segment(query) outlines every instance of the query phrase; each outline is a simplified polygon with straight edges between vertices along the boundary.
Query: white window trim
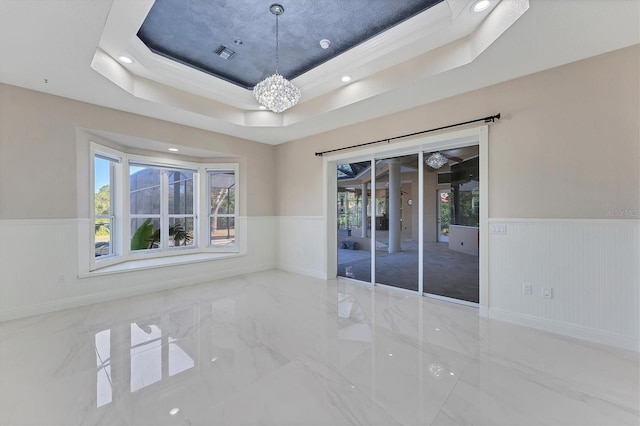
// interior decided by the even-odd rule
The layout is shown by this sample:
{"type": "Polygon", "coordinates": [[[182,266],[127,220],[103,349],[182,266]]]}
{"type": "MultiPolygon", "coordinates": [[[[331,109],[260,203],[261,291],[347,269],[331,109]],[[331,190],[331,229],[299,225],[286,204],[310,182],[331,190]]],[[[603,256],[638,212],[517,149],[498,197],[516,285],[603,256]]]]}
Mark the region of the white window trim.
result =
{"type": "Polygon", "coordinates": [[[119,197],[123,190],[122,179],[122,173],[123,153],[101,145],[91,142],[90,145],[90,162],[89,185],[90,194],[89,198],[90,202],[90,245],[90,270],[94,270],[98,268],[112,265],[122,262],[121,257],[123,250],[123,243],[122,238],[118,238],[118,234],[122,236],[122,222],[123,206],[119,203],[113,203],[112,208],[114,228],[116,229],[116,236],[112,235],[110,239],[110,245],[112,245],[112,254],[108,256],[97,258],[95,256],[95,156],[97,155],[112,159],[116,164],[110,185],[114,185],[110,188],[112,202],[119,197]]]}
{"type": "MultiPolygon", "coordinates": [[[[90,257],[89,274],[99,273],[101,269],[110,270],[115,265],[143,261],[142,265],[149,265],[149,259],[158,259],[150,264],[160,268],[163,263],[175,263],[181,261],[176,257],[183,256],[205,254],[229,254],[220,258],[241,255],[240,236],[245,231],[241,228],[239,219],[240,203],[240,182],[239,163],[199,163],[173,159],[130,154],[112,149],[90,141],[89,172],[90,227],[89,231],[90,257]],[[194,194],[199,194],[195,201],[194,214],[194,245],[189,247],[179,247],[161,250],[150,250],[130,251],[130,228],[129,163],[176,170],[192,170],[194,174],[194,194]],[[96,154],[113,159],[118,163],[114,178],[114,186],[112,195],[116,201],[114,208],[114,226],[118,233],[111,240],[115,241],[113,255],[95,258],[95,166],[94,159],[96,154]],[[234,214],[235,238],[233,244],[222,246],[212,246],[207,234],[209,229],[209,187],[208,174],[209,170],[233,170],[235,175],[235,205],[234,214]]],[[[122,267],[116,269],[131,270],[138,268],[122,267]]]]}
{"type": "MultiPolygon", "coordinates": [[[[235,186],[234,211],[234,229],[235,235],[233,244],[222,246],[212,246],[208,236],[206,245],[209,252],[223,253],[230,252],[238,252],[239,248],[238,244],[239,238],[239,233],[243,232],[238,227],[239,221],[240,199],[240,193],[238,189],[240,188],[239,163],[210,163],[204,164],[205,184],[203,189],[204,193],[200,199],[209,201],[209,190],[210,184],[208,172],[214,170],[234,170],[235,186]]],[[[208,201],[202,212],[200,225],[203,232],[209,234],[209,220],[210,214],[208,201]]]]}

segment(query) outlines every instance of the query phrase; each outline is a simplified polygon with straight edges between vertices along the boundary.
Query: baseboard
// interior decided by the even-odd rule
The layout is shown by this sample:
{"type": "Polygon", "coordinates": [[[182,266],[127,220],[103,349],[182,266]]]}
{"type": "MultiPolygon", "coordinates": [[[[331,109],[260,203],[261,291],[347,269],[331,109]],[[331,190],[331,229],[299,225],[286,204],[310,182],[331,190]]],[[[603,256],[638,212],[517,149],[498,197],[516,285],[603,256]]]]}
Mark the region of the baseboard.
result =
{"type": "Polygon", "coordinates": [[[640,352],[640,339],[631,337],[608,333],[602,331],[537,317],[530,316],[498,309],[494,308],[488,308],[488,314],[489,318],[495,319],[565,336],[633,351],[640,352]]]}
{"type": "Polygon", "coordinates": [[[187,279],[183,278],[152,283],[129,288],[110,291],[60,300],[14,309],[0,311],[0,322],[49,313],[99,303],[161,291],[214,281],[241,275],[275,269],[275,265],[271,263],[268,264],[254,265],[248,268],[225,270],[214,278],[209,275],[203,275],[191,277],[187,279]]]}
{"type": "Polygon", "coordinates": [[[327,280],[327,275],[324,271],[319,271],[302,268],[289,264],[283,264],[279,263],[277,266],[277,269],[284,271],[312,277],[327,280]]]}

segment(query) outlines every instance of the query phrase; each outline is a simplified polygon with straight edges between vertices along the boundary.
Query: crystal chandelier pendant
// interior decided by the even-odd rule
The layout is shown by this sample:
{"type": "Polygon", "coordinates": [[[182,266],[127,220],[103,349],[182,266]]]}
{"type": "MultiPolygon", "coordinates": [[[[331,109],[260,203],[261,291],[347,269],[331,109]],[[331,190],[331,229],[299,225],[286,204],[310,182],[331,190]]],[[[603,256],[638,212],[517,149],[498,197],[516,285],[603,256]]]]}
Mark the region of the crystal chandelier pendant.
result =
{"type": "Polygon", "coordinates": [[[301,93],[299,89],[283,76],[278,73],[279,51],[278,16],[284,13],[284,8],[278,4],[272,4],[269,9],[276,17],[276,73],[263,80],[256,85],[253,90],[253,94],[259,103],[274,112],[280,113],[292,107],[297,104],[301,97],[301,93]]]}
{"type": "Polygon", "coordinates": [[[279,113],[284,111],[297,104],[301,96],[300,90],[294,85],[280,74],[276,73],[266,78],[255,86],[253,92],[255,97],[259,103],[272,111],[279,113]]]}
{"type": "Polygon", "coordinates": [[[426,160],[427,165],[435,169],[438,169],[447,164],[448,160],[448,159],[438,152],[436,152],[428,157],[426,160]]]}

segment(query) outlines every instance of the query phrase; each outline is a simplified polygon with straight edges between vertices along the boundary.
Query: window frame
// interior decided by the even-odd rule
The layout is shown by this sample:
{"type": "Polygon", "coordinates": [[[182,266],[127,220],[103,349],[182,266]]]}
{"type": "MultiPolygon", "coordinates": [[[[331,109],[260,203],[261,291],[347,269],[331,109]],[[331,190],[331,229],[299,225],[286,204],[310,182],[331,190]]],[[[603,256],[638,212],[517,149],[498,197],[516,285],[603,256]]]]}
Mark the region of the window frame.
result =
{"type": "Polygon", "coordinates": [[[122,204],[119,200],[119,196],[122,192],[122,173],[123,153],[101,145],[91,142],[90,147],[90,172],[89,176],[90,188],[89,206],[90,210],[90,270],[94,270],[99,268],[116,264],[121,262],[120,258],[122,254],[122,204]],[[95,212],[95,157],[103,158],[111,161],[110,169],[110,208],[111,218],[110,243],[110,254],[105,256],[95,257],[95,223],[97,218],[95,212]]]}
{"type": "Polygon", "coordinates": [[[198,164],[175,160],[166,163],[161,159],[148,157],[128,156],[128,169],[126,173],[126,208],[127,216],[125,222],[127,227],[123,239],[130,242],[132,237],[131,220],[137,218],[148,218],[159,219],[160,227],[160,247],[142,250],[131,250],[131,244],[128,245],[127,255],[133,259],[159,257],[166,256],[172,252],[197,250],[200,246],[200,239],[198,222],[200,215],[200,206],[199,187],[202,173],[198,164]],[[193,207],[194,229],[193,244],[189,246],[169,247],[168,242],[169,238],[168,225],[172,216],[177,216],[169,214],[168,201],[169,182],[168,177],[169,172],[181,170],[193,172],[193,198],[193,207]],[[131,186],[129,170],[131,166],[136,166],[160,169],[160,213],[136,214],[131,213],[130,198],[131,186]],[[150,161],[145,161],[147,157],[150,161]]]}
{"type": "MultiPolygon", "coordinates": [[[[109,231],[109,253],[103,256],[106,258],[116,255],[114,250],[115,242],[114,234],[117,234],[117,228],[115,228],[115,215],[114,211],[115,205],[114,188],[115,190],[114,180],[115,182],[116,166],[117,162],[110,158],[98,154],[94,156],[94,161],[99,158],[109,162],[109,210],[108,214],[97,214],[95,211],[95,196],[94,199],[94,227],[97,221],[107,219],[109,225],[107,228],[109,231]]],[[[94,244],[95,242],[95,231],[94,233],[94,244]]],[[[94,177],[95,179],[95,172],[94,177]]],[[[95,243],[94,248],[95,250],[95,243]]]]}
{"type": "Polygon", "coordinates": [[[239,246],[238,241],[239,235],[242,231],[239,227],[239,212],[240,206],[239,187],[240,183],[239,172],[239,163],[211,163],[204,166],[206,177],[206,185],[205,190],[207,203],[203,212],[203,219],[206,220],[201,229],[206,230],[207,240],[206,244],[209,251],[216,252],[239,252],[239,246]],[[226,214],[224,215],[218,214],[218,217],[234,217],[234,239],[233,243],[225,245],[212,245],[210,235],[211,235],[210,222],[211,215],[209,207],[211,204],[210,194],[211,178],[210,171],[229,171],[232,169],[234,173],[234,213],[231,215],[226,214]]]}
{"type": "Polygon", "coordinates": [[[137,260],[178,256],[186,254],[211,253],[240,253],[240,246],[238,237],[242,230],[239,222],[240,194],[239,163],[202,163],[143,155],[135,155],[109,148],[91,141],[90,146],[90,226],[90,260],[89,271],[95,271],[108,266],[137,260]],[[160,168],[161,214],[160,212],[161,247],[157,249],[131,250],[131,220],[139,215],[131,213],[130,186],[130,168],[132,164],[138,166],[160,168]],[[224,217],[233,217],[235,234],[233,243],[220,246],[212,246],[210,235],[210,193],[209,171],[233,171],[235,180],[234,213],[224,217]],[[113,160],[111,196],[111,206],[114,213],[113,226],[116,230],[111,236],[113,255],[95,257],[95,223],[97,215],[95,213],[95,154],[113,160]],[[193,214],[169,213],[170,171],[188,171],[193,173],[193,214]],[[172,218],[193,216],[193,243],[188,246],[169,246],[168,225],[172,218]]]}

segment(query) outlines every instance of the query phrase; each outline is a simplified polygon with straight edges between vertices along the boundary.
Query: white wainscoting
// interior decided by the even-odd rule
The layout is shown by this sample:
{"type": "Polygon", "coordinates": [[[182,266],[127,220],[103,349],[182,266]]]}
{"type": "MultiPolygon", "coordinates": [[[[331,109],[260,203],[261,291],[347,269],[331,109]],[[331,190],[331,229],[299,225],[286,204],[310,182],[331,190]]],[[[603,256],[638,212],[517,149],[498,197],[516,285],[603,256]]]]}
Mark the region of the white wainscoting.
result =
{"type": "Polygon", "coordinates": [[[489,302],[488,313],[491,317],[553,332],[633,350],[640,352],[640,220],[632,220],[490,219],[490,224],[506,224],[506,234],[490,234],[489,239],[489,302]],[[532,295],[523,294],[522,287],[524,283],[532,284],[532,295]],[[543,298],[543,287],[552,287],[552,298],[543,298]]]}
{"type": "MultiPolygon", "coordinates": [[[[506,234],[489,234],[489,304],[481,310],[495,318],[578,338],[638,351],[640,344],[640,220],[586,220],[494,219],[489,223],[506,225],[506,234]],[[552,299],[542,298],[542,287],[552,287],[552,299]],[[525,282],[532,285],[533,295],[523,295],[522,286],[525,282]]],[[[247,254],[236,258],[78,279],[78,224],[82,219],[38,220],[1,220],[0,228],[0,321],[98,302],[273,268],[326,279],[327,256],[325,222],[322,217],[283,216],[240,218],[247,223],[247,254]]]]}
{"type": "Polygon", "coordinates": [[[0,220],[0,233],[0,321],[22,317],[155,291],[183,286],[258,271],[276,268],[275,242],[277,238],[277,221],[275,217],[241,217],[238,222],[246,224],[246,233],[243,239],[246,254],[232,258],[128,272],[79,278],[78,253],[78,236],[81,223],[86,223],[86,219],[30,220],[0,220]]]}
{"type": "Polygon", "coordinates": [[[326,224],[323,217],[319,216],[282,216],[278,218],[277,262],[278,268],[282,270],[326,279],[326,259],[327,255],[326,240],[326,224]]]}
{"type": "MultiPolygon", "coordinates": [[[[506,224],[506,234],[489,234],[489,306],[481,306],[480,312],[493,318],[573,337],[632,350],[640,351],[640,245],[640,220],[524,219],[495,219],[490,219],[490,224],[506,224]],[[552,287],[554,296],[550,299],[542,297],[542,287],[552,287]],[[525,282],[532,285],[533,295],[523,295],[522,286],[525,282]]],[[[305,217],[289,216],[278,218],[278,268],[284,270],[326,279],[325,223],[323,217],[305,217]]]]}

